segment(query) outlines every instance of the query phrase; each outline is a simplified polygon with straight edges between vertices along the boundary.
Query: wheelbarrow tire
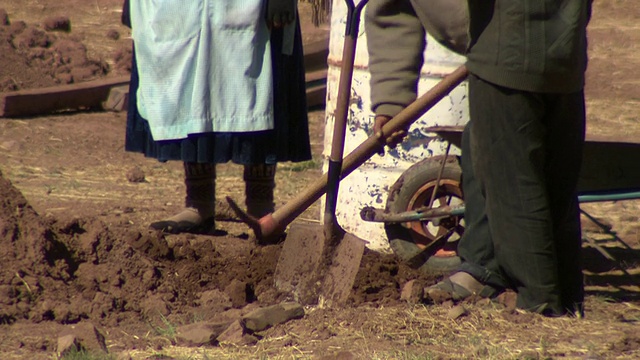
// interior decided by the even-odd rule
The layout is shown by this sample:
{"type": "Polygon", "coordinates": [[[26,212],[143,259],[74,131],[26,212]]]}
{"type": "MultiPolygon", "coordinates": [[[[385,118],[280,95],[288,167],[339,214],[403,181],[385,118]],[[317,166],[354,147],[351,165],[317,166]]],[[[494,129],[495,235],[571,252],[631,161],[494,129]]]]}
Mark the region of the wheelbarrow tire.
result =
{"type": "MultiPolygon", "coordinates": [[[[423,227],[425,223],[413,222],[410,229],[404,224],[385,224],[385,230],[391,248],[397,256],[406,261],[413,259],[411,266],[418,268],[423,272],[430,274],[440,274],[455,270],[461,262],[457,254],[445,256],[435,254],[416,264],[414,258],[424,247],[438,236],[448,231],[446,224],[434,227],[434,233],[420,230],[416,231],[415,227],[423,227]]],[[[444,156],[438,156],[429,158],[415,164],[404,172],[391,188],[386,205],[386,210],[393,213],[414,210],[429,203],[431,195],[436,184],[444,156]]],[[[457,157],[449,155],[447,159],[441,178],[441,184],[438,191],[439,197],[453,197],[462,202],[461,178],[462,174],[457,157]]]]}

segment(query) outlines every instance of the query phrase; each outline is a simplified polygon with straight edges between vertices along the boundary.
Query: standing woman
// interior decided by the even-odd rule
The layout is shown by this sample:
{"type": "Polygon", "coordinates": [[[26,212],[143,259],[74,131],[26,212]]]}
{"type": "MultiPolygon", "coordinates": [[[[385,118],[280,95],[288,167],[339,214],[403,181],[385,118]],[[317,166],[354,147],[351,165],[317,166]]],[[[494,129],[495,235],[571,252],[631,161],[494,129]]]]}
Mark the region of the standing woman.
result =
{"type": "Polygon", "coordinates": [[[150,224],[150,228],[171,233],[188,233],[215,234],[215,164],[231,161],[244,166],[245,202],[249,214],[260,217],[274,211],[274,195],[276,163],[283,161],[299,162],[311,159],[309,139],[301,30],[297,18],[297,0],[195,0],[186,2],[177,0],[125,0],[122,22],[131,27],[134,46],[125,146],[126,151],[139,152],[163,162],[170,160],[182,161],[184,165],[184,180],[186,187],[185,208],[177,214],[150,224]]]}

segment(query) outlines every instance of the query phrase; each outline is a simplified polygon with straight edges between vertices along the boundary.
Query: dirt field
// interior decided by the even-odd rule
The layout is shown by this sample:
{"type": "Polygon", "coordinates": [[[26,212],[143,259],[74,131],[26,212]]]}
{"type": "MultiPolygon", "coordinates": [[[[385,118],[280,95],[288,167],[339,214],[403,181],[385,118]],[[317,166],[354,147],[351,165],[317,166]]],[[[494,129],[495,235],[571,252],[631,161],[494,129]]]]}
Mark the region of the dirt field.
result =
{"type": "MultiPolygon", "coordinates": [[[[161,235],[147,231],[148,223],[180,210],[184,198],[181,163],[161,163],[123,150],[126,114],[114,112],[74,112],[30,118],[0,120],[0,359],[54,359],[63,334],[96,329],[104,336],[108,355],[97,345],[91,347],[95,359],[335,359],[440,359],[451,358],[524,359],[557,358],[588,359],[640,359],[640,200],[584,204],[582,209],[611,227],[615,235],[603,233],[585,218],[584,235],[619,260],[608,260],[585,241],[585,278],[588,292],[585,319],[548,319],[489,302],[468,302],[461,307],[413,305],[400,299],[400,291],[410,279],[428,286],[439,278],[410,269],[393,256],[366,251],[348,304],[339,310],[320,305],[305,307],[305,317],[224,342],[195,346],[175,334],[194,324],[227,324],[249,312],[288,300],[273,288],[273,274],[282,245],[257,246],[245,224],[226,220],[221,206],[219,226],[227,236],[161,235]],[[144,173],[144,182],[129,181],[134,170],[144,173]]],[[[127,74],[131,43],[128,30],[119,23],[121,0],[0,0],[0,92],[75,82],[127,74]],[[70,18],[70,31],[44,31],[60,15],[70,18]]],[[[587,78],[588,133],[640,140],[640,9],[634,0],[597,0],[590,29],[590,65],[587,78]]],[[[286,203],[320,175],[324,111],[318,108],[310,113],[314,161],[302,164],[280,164],[276,179],[277,207],[286,203]]],[[[218,200],[228,195],[242,202],[241,167],[227,164],[218,166],[218,200]]],[[[327,28],[314,28],[305,21],[304,38],[309,42],[326,35],[327,28]]],[[[300,217],[306,220],[318,220],[319,204],[315,204],[300,217]]],[[[299,5],[304,19],[308,19],[309,6],[299,5]]]]}

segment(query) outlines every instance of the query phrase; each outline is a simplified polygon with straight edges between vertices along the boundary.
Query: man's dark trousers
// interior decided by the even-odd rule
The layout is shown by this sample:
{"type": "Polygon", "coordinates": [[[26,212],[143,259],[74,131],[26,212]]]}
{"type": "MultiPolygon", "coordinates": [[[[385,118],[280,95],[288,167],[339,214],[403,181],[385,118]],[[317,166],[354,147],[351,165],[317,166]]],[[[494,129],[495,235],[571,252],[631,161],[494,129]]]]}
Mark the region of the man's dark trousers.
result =
{"type": "Polygon", "coordinates": [[[471,74],[469,81],[470,122],[463,135],[462,160],[466,231],[457,249],[463,261],[460,269],[491,285],[512,288],[518,292],[518,307],[551,315],[560,315],[569,312],[581,314],[584,296],[581,260],[581,237],[579,211],[576,190],[582,157],[585,127],[584,95],[582,91],[569,94],[534,93],[505,88],[489,83],[471,74]]]}

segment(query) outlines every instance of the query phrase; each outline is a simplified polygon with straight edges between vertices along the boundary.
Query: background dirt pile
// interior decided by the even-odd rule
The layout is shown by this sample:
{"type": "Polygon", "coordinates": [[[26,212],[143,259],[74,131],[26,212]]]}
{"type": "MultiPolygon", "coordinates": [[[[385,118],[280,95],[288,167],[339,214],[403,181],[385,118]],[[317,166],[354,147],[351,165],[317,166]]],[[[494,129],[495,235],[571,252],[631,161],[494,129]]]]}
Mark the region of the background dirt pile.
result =
{"type": "MultiPolygon", "coordinates": [[[[67,17],[54,17],[46,18],[42,24],[28,24],[21,20],[15,20],[10,18],[6,10],[0,8],[0,65],[0,92],[80,82],[103,76],[112,71],[122,73],[130,70],[131,56],[130,47],[123,46],[111,55],[115,66],[113,70],[105,60],[90,58],[81,38],[73,33],[73,25],[67,17]]],[[[115,42],[121,35],[117,32],[109,32],[105,37],[105,41],[115,42]]]]}

